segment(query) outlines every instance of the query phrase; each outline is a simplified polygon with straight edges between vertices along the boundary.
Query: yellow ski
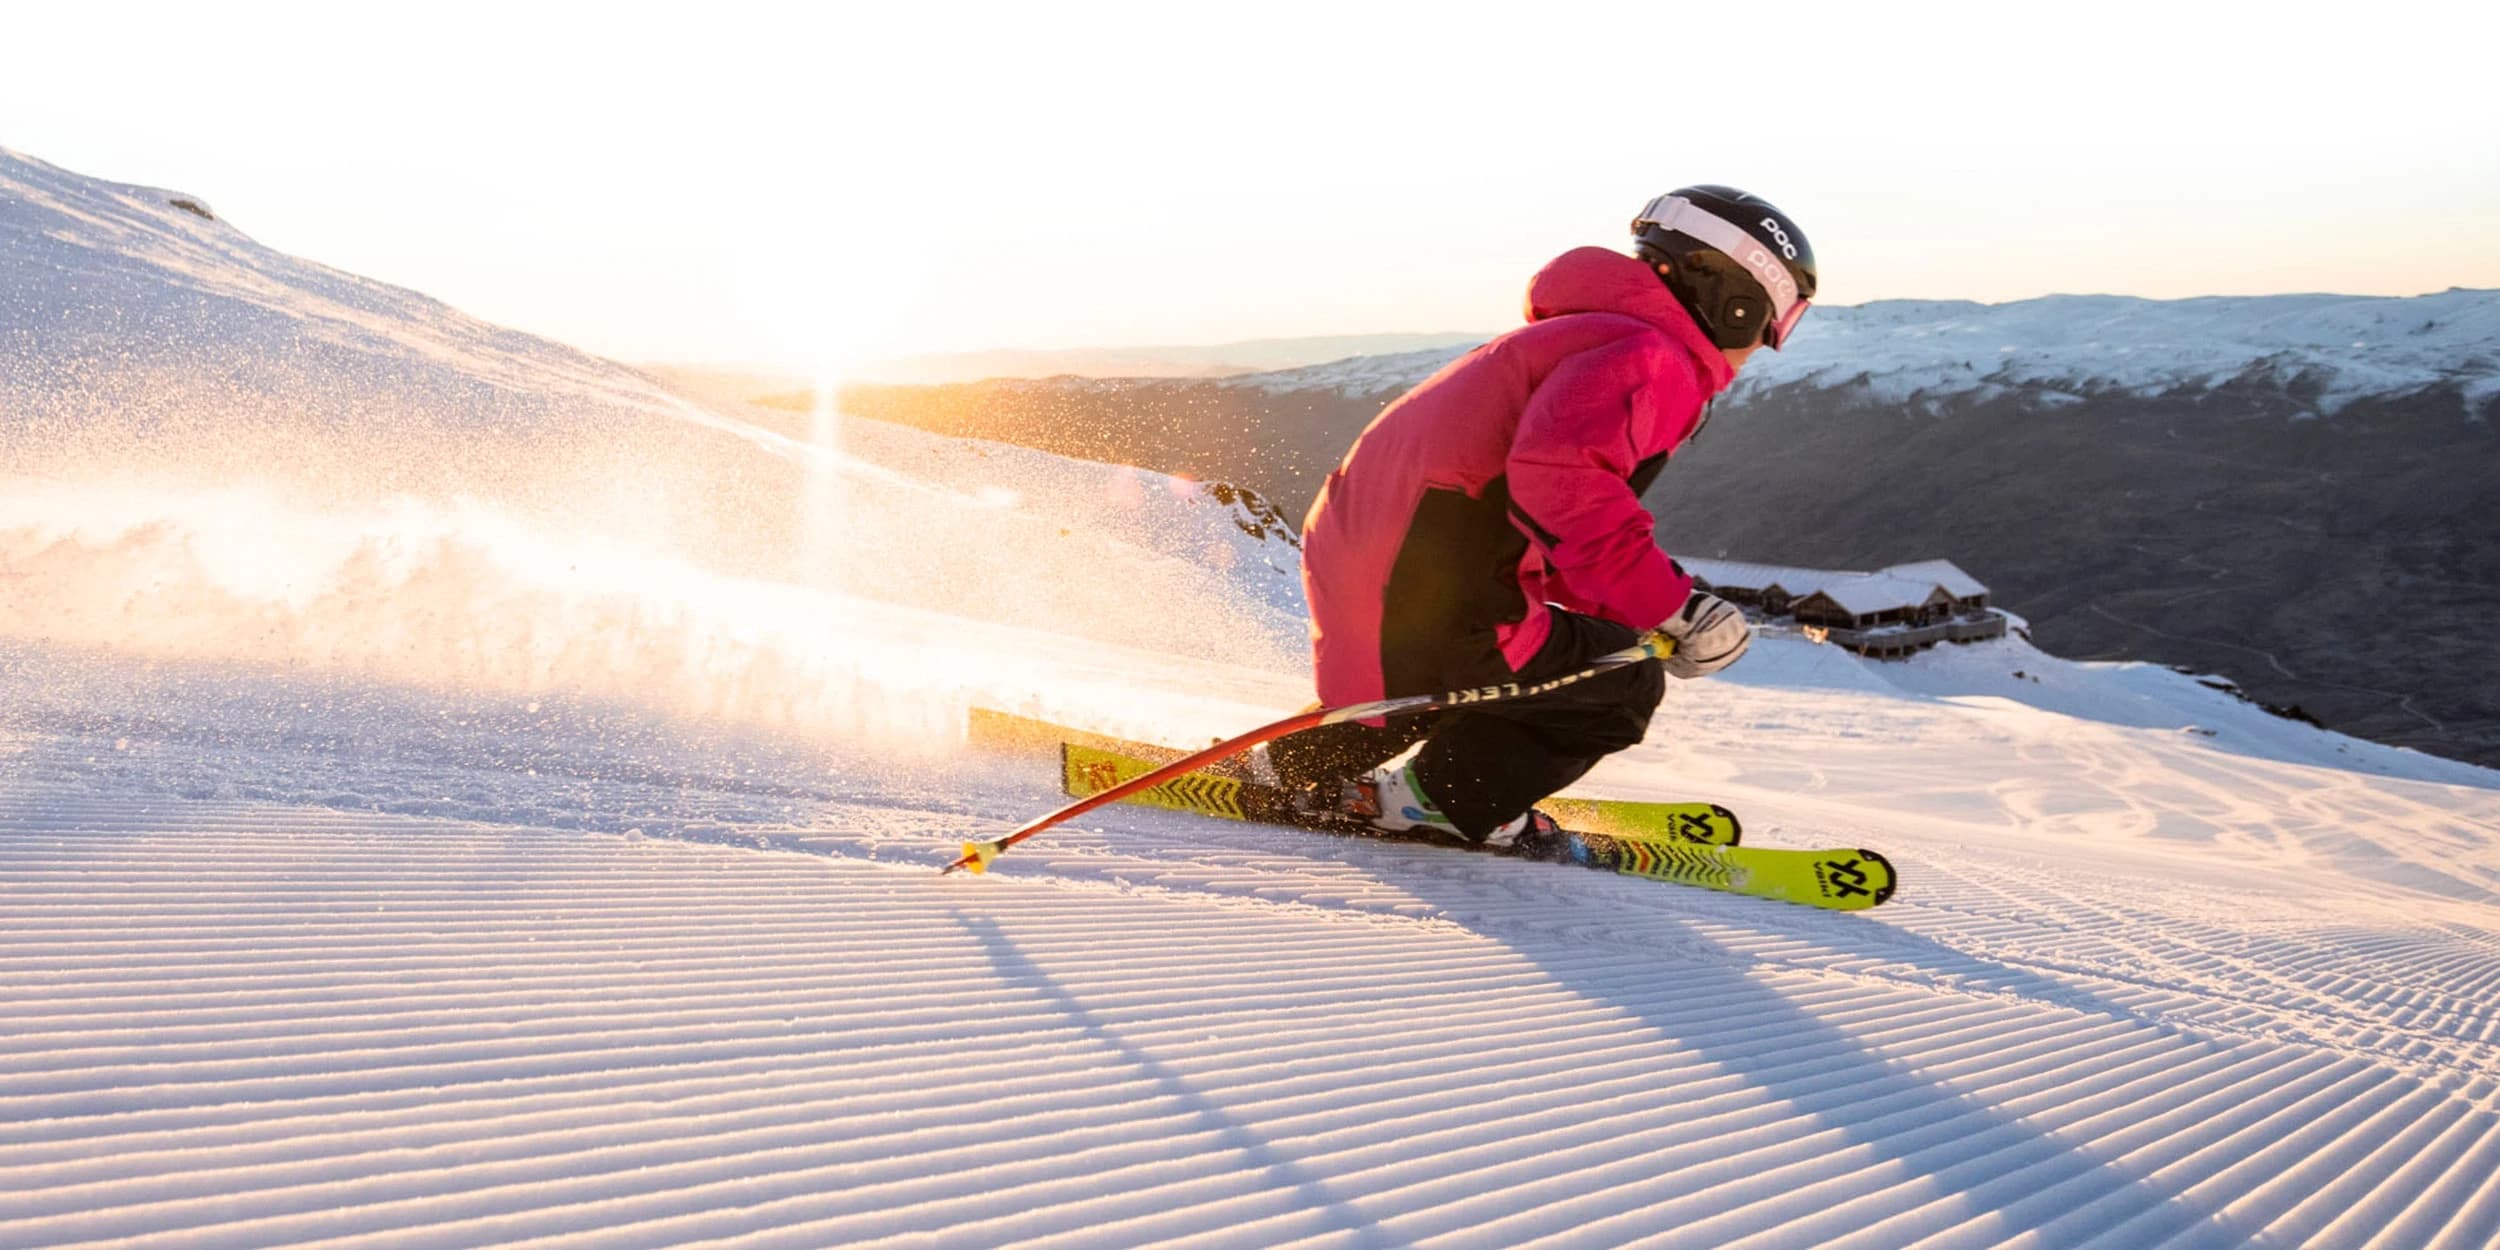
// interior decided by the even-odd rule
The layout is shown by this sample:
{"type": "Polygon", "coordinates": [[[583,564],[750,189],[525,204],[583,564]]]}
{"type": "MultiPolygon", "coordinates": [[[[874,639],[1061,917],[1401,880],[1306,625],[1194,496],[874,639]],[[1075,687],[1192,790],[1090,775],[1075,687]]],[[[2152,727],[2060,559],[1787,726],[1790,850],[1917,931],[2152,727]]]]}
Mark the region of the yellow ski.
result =
{"type": "MultiPolygon", "coordinates": [[[[1736,846],[1741,840],[1741,826],[1735,815],[1722,805],[1686,802],[1667,803],[1554,796],[1537,805],[1561,825],[1583,833],[1638,840],[1667,840],[1736,846]]],[[[1098,772],[1099,782],[1084,790],[1068,789],[1070,796],[1085,798],[1187,754],[1178,749],[1089,733],[1031,718],[977,708],[970,712],[967,734],[976,747],[1029,754],[1059,750],[1063,744],[1089,752],[1088,760],[1128,761],[1130,766],[1098,772]]],[[[1242,814],[1235,785],[1252,783],[1237,761],[1229,761],[1121,800],[1222,818],[1277,823],[1296,822],[1242,814]]]]}
{"type": "MultiPolygon", "coordinates": [[[[1834,910],[1860,910],[1877,906],[1892,896],[1896,883],[1894,867],[1881,853],[1855,847],[1814,850],[1748,847],[1696,840],[1681,835],[1685,827],[1735,837],[1736,819],[1723,808],[1705,804],[1631,804],[1642,809],[1690,809],[1691,823],[1650,810],[1632,821],[1614,820],[1608,833],[1572,827],[1560,810],[1606,817],[1607,808],[1599,801],[1577,800],[1572,807],[1548,802],[1546,810],[1565,823],[1565,832],[1552,839],[1533,835],[1508,848],[1472,848],[1521,858],[1576,863],[1629,875],[1834,910]]],[[[1210,817],[1459,847],[1444,837],[1386,834],[1348,815],[1304,812],[1284,793],[1248,780],[1200,772],[1187,774],[1126,797],[1125,801],[1210,817]]],[[[1069,742],[1061,744],[1063,787],[1072,798],[1097,794],[1157,769],[1158,762],[1098,746],[1069,742]]]]}

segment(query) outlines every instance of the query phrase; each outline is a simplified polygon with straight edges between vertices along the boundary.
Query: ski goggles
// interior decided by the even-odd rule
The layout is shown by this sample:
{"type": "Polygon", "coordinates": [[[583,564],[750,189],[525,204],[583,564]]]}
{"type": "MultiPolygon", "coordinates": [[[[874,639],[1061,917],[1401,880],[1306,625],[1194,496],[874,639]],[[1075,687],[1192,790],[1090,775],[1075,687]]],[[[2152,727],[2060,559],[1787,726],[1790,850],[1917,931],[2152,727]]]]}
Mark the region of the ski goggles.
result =
{"type": "Polygon", "coordinates": [[[1791,335],[1812,301],[1801,296],[1794,276],[1773,249],[1734,224],[1680,196],[1666,195],[1652,201],[1632,225],[1635,232],[1649,225],[1684,234],[1732,258],[1757,279],[1772,301],[1772,315],[1762,334],[1763,344],[1778,351],[1791,335]]]}

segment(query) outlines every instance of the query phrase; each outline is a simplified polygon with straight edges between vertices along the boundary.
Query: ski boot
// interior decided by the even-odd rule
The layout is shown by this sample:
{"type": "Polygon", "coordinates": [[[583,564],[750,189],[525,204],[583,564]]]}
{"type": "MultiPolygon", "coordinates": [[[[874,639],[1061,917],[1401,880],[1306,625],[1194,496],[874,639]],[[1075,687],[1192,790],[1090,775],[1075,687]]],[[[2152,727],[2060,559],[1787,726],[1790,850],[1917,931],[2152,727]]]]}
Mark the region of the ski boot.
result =
{"type": "Polygon", "coordinates": [[[1343,804],[1346,813],[1381,830],[1394,833],[1427,832],[1496,849],[1533,853],[1563,834],[1551,817],[1533,808],[1478,839],[1457,828],[1425,795],[1409,767],[1384,766],[1346,783],[1343,804]]]}

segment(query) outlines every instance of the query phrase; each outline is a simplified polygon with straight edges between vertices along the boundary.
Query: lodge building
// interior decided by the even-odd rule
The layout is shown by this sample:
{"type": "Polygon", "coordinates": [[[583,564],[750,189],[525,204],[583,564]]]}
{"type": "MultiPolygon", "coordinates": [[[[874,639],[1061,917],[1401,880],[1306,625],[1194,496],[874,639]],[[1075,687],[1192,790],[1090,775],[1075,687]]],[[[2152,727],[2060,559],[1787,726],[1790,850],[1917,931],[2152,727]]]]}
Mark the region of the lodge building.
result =
{"type": "Polygon", "coordinates": [[[1944,641],[1967,642],[2004,636],[2008,618],[1987,604],[1988,588],[1948,560],[1930,560],[1867,572],[1806,569],[1709,559],[1681,559],[1681,564],[1704,588],[1767,619],[1792,618],[1799,626],[1827,631],[1827,640],[1873,658],[1898,658],[1944,641]]]}

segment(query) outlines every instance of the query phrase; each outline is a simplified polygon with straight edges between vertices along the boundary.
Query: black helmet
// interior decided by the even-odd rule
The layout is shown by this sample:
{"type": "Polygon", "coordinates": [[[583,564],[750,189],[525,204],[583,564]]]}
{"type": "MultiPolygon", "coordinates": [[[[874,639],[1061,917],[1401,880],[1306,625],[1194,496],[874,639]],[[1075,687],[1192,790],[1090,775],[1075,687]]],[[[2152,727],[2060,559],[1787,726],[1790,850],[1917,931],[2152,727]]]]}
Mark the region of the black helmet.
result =
{"type": "Polygon", "coordinates": [[[1787,340],[1817,290],[1816,264],[1807,238],[1791,218],[1763,199],[1727,186],[1697,184],[1654,198],[1631,225],[1638,255],[1651,265],[1670,264],[1665,283],[1716,345],[1730,350],[1760,343],[1778,350],[1787,340]]]}

